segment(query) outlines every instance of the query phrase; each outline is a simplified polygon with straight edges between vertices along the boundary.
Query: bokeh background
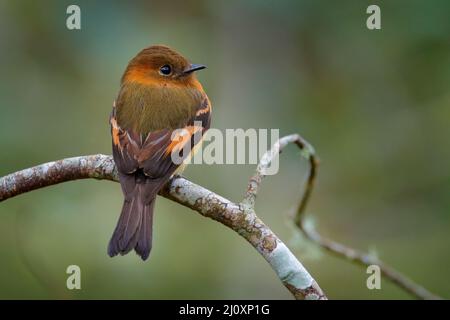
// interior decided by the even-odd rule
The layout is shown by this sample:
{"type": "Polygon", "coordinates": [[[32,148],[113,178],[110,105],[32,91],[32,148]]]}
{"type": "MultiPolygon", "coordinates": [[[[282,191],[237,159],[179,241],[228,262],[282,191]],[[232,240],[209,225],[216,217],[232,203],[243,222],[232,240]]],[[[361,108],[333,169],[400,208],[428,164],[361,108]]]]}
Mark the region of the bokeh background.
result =
{"type": "MultiPolygon", "coordinates": [[[[210,67],[198,75],[214,105],[213,128],[279,128],[281,135],[298,132],[313,144],[321,159],[318,187],[308,210],[322,234],[348,245],[371,252],[437,294],[450,298],[450,139],[450,2],[413,0],[383,1],[293,1],[132,1],[0,1],[0,176],[50,160],[79,155],[111,152],[108,118],[126,64],[141,48],[158,43],[171,45],[194,61],[210,67]],[[69,4],[79,4],[82,16],[82,31],[66,30],[66,9],[69,4]],[[366,29],[366,7],[371,4],[381,5],[382,29],[374,32],[366,29]]],[[[123,201],[118,183],[88,180],[67,183],[28,193],[0,203],[0,298],[63,299],[119,298],[156,299],[186,298],[199,299],[292,299],[265,261],[243,239],[225,227],[161,197],[156,204],[154,246],[150,260],[144,263],[134,254],[110,259],[105,252],[123,201]],[[82,290],[66,290],[66,268],[73,263],[82,269],[82,290]]],[[[383,279],[381,291],[366,289],[366,270],[323,252],[300,237],[289,221],[307,171],[298,151],[293,146],[282,154],[280,173],[265,180],[257,204],[258,215],[293,249],[331,299],[409,299],[408,295],[383,279]]],[[[240,201],[254,167],[250,165],[196,165],[184,172],[188,178],[230,199],[240,201]]]]}

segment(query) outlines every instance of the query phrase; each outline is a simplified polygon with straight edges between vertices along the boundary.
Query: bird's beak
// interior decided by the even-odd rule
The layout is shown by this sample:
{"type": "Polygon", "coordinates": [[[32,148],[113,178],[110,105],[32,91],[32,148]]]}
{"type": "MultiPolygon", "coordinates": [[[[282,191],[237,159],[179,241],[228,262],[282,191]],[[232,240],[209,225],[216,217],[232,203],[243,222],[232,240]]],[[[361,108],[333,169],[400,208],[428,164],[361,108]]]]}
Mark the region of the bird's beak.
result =
{"type": "Polygon", "coordinates": [[[201,70],[206,68],[206,66],[205,65],[197,64],[192,64],[182,72],[185,74],[189,74],[195,71],[201,70]]]}

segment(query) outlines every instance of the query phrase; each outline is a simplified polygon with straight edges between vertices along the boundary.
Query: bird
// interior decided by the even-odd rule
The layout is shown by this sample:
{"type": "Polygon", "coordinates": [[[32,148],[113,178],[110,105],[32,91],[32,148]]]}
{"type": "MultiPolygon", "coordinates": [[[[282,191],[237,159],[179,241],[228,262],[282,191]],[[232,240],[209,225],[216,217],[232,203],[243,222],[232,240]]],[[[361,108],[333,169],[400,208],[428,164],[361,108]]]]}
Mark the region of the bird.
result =
{"type": "Polygon", "coordinates": [[[191,63],[181,54],[165,45],[153,45],[144,49],[130,60],[121,79],[119,92],[109,118],[112,140],[112,151],[124,199],[122,209],[115,229],[110,240],[107,251],[109,256],[124,255],[134,249],[137,255],[144,261],[149,257],[152,248],[153,214],[157,194],[175,174],[181,174],[186,161],[201,144],[202,137],[209,128],[211,120],[211,103],[196,75],[197,71],[205,69],[204,65],[191,63]],[[183,161],[173,161],[174,153],[183,161]]]}

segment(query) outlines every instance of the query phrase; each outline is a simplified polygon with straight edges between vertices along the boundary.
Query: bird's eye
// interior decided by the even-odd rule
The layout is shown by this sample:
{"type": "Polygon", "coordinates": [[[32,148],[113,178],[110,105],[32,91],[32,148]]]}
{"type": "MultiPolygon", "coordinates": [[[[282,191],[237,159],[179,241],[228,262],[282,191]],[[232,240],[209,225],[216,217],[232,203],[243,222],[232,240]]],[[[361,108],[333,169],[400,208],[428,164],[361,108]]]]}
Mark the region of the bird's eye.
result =
{"type": "Polygon", "coordinates": [[[160,68],[160,72],[161,74],[166,76],[171,74],[172,70],[170,65],[164,65],[160,68]]]}

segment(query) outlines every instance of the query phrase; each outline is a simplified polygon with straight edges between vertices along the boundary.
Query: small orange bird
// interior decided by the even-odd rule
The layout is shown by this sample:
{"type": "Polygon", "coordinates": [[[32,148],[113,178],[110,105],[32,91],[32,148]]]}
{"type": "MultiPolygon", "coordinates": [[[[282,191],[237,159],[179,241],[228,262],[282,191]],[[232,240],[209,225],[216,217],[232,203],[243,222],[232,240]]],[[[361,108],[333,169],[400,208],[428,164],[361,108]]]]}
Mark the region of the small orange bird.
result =
{"type": "Polygon", "coordinates": [[[194,137],[202,136],[210,126],[211,112],[211,104],[194,72],[206,68],[202,65],[192,64],[180,54],[166,46],[156,45],[143,50],[129,62],[121,81],[121,87],[110,117],[112,139],[113,157],[118,170],[120,182],[124,197],[122,211],[108,247],[108,254],[112,257],[118,254],[124,255],[133,249],[144,260],[148,259],[152,246],[152,232],[154,204],[158,192],[171,177],[182,170],[179,162],[172,160],[171,152],[179,152],[182,159],[186,159],[190,155],[179,151],[188,144],[191,151],[198,142],[194,137]]]}

